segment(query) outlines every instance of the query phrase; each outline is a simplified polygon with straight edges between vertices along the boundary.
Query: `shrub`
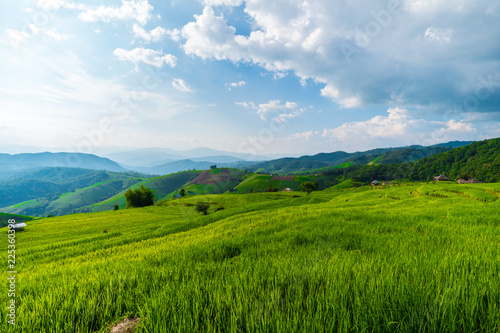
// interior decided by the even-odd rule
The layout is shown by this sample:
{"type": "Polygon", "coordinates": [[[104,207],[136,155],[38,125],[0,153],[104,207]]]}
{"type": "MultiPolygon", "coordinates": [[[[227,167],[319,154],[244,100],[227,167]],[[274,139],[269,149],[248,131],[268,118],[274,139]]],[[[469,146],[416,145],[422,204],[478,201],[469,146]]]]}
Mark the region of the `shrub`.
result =
{"type": "Polygon", "coordinates": [[[125,193],[125,197],[127,204],[127,208],[140,207],[144,207],[149,206],[154,204],[155,197],[153,192],[150,188],[145,188],[143,184],[139,189],[135,190],[130,189],[125,193]]]}
{"type": "Polygon", "coordinates": [[[208,203],[196,203],[195,207],[196,211],[204,214],[205,215],[209,214],[208,213],[209,205],[208,203]]]}

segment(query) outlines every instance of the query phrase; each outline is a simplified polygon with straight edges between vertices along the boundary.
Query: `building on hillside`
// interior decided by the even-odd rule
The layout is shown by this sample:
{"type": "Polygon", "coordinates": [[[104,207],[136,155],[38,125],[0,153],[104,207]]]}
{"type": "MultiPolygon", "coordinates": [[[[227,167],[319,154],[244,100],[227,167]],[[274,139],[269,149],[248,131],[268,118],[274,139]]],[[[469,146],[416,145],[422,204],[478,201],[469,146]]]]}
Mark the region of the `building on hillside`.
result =
{"type": "Polygon", "coordinates": [[[179,194],[176,194],[175,193],[174,198],[180,198],[183,197],[179,194]]]}
{"type": "Polygon", "coordinates": [[[437,176],[434,177],[434,181],[450,181],[450,179],[446,176],[444,175],[446,174],[441,174],[443,175],[437,176]]]}
{"type": "Polygon", "coordinates": [[[285,188],[281,191],[286,192],[292,192],[293,190],[292,189],[287,187],[288,188],[285,188]]]}
{"type": "Polygon", "coordinates": [[[15,231],[22,230],[27,226],[25,223],[21,222],[22,223],[17,223],[12,225],[12,229],[17,230],[15,231]]]}
{"type": "Polygon", "coordinates": [[[378,180],[373,180],[371,184],[372,186],[376,186],[380,184],[378,180]]]}
{"type": "Polygon", "coordinates": [[[391,184],[388,182],[384,182],[380,185],[385,186],[387,186],[391,184]]]}
{"type": "Polygon", "coordinates": [[[459,184],[469,184],[480,183],[484,183],[476,179],[473,178],[468,180],[460,179],[456,182],[459,184]]]}

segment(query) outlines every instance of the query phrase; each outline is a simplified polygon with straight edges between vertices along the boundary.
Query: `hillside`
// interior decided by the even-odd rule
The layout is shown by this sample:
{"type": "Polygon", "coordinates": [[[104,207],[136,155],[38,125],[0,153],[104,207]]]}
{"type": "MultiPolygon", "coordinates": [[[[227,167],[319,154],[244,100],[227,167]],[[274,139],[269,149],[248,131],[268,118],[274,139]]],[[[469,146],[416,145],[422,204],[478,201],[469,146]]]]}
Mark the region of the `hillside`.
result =
{"type": "Polygon", "coordinates": [[[89,154],[75,153],[54,153],[44,152],[46,153],[18,154],[11,155],[9,154],[0,154],[0,170],[3,172],[54,167],[69,168],[77,168],[97,170],[104,170],[118,172],[128,171],[118,164],[108,159],[89,154]]]}
{"type": "Polygon", "coordinates": [[[328,177],[336,178],[340,177],[351,178],[364,182],[370,182],[375,179],[382,180],[407,179],[417,181],[428,181],[433,179],[433,177],[444,173],[453,180],[461,178],[468,179],[475,178],[483,182],[500,182],[500,139],[491,139],[482,141],[474,142],[467,146],[456,148],[452,150],[425,158],[412,163],[365,165],[357,165],[342,169],[333,169],[325,171],[323,174],[328,177]]]}
{"type": "Polygon", "coordinates": [[[94,200],[105,200],[116,193],[116,187],[132,185],[140,177],[145,176],[137,173],[119,173],[84,169],[64,168],[49,168],[23,173],[22,177],[0,182],[0,212],[37,216],[44,216],[48,214],[56,215],[69,213],[82,202],[90,202],[94,200]],[[68,197],[62,198],[67,193],[68,197]],[[54,201],[55,205],[50,206],[54,201]]]}
{"type": "MultiPolygon", "coordinates": [[[[499,184],[412,184],[375,190],[364,187],[358,189],[315,192],[308,196],[299,193],[276,193],[207,195],[162,201],[153,207],[58,217],[29,222],[25,231],[16,234],[17,283],[16,327],[8,326],[4,310],[0,312],[2,332],[108,332],[110,327],[127,317],[142,319],[141,332],[294,332],[298,331],[317,332],[495,332],[500,325],[500,278],[498,213],[500,190],[499,184]],[[210,203],[209,216],[195,213],[194,204],[200,201],[210,203]]],[[[6,229],[1,229],[0,246],[7,249],[6,229]]],[[[7,293],[1,293],[0,302],[7,303],[7,293]]]]}
{"type": "MultiPolygon", "coordinates": [[[[245,175],[245,172],[240,170],[227,168],[217,168],[215,169],[205,170],[198,176],[183,187],[188,195],[220,194],[229,191],[230,191],[241,182],[245,175]]],[[[178,192],[176,191],[170,194],[167,198],[173,197],[178,192]]]]}
{"type": "Polygon", "coordinates": [[[0,213],[0,227],[4,227],[8,225],[8,221],[11,220],[15,220],[17,224],[18,223],[30,221],[34,220],[33,219],[33,217],[28,216],[18,215],[12,214],[0,213]]]}
{"type": "Polygon", "coordinates": [[[156,200],[161,200],[168,196],[172,197],[178,190],[202,173],[202,171],[185,171],[164,176],[147,179],[138,182],[132,186],[121,191],[113,196],[108,197],[107,199],[100,202],[82,207],[76,210],[76,212],[98,212],[112,210],[116,204],[123,209],[126,205],[126,201],[124,195],[128,189],[136,190],[142,185],[153,190],[156,200]]]}
{"type": "Polygon", "coordinates": [[[302,173],[316,173],[317,169],[323,169],[327,167],[350,163],[350,165],[363,165],[371,163],[376,160],[378,164],[389,164],[413,162],[417,160],[450,150],[457,146],[469,144],[471,142],[460,142],[457,141],[433,146],[416,146],[389,148],[381,148],[360,152],[349,153],[341,151],[330,153],[319,153],[321,154],[303,156],[296,158],[284,158],[258,163],[248,168],[256,172],[266,172],[279,174],[302,173]]]}
{"type": "Polygon", "coordinates": [[[453,179],[465,178],[466,179],[475,178],[485,182],[500,182],[500,138],[496,139],[486,140],[472,143],[468,146],[456,148],[451,151],[420,160],[415,163],[410,177],[413,179],[427,179],[432,175],[446,173],[447,176],[453,179]]]}

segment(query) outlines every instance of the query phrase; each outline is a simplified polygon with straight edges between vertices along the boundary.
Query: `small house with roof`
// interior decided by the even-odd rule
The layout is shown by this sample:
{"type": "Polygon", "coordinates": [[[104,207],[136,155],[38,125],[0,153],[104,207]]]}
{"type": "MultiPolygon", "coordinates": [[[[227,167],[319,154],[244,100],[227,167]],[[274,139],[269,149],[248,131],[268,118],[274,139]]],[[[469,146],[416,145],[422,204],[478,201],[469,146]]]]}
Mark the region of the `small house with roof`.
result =
{"type": "Polygon", "coordinates": [[[446,176],[444,175],[446,174],[441,174],[443,175],[437,176],[434,177],[434,181],[450,181],[450,179],[446,176]]]}
{"type": "Polygon", "coordinates": [[[17,223],[12,225],[11,229],[15,229],[13,230],[18,231],[25,229],[23,228],[27,226],[24,222],[20,222],[22,223],[17,223]]]}

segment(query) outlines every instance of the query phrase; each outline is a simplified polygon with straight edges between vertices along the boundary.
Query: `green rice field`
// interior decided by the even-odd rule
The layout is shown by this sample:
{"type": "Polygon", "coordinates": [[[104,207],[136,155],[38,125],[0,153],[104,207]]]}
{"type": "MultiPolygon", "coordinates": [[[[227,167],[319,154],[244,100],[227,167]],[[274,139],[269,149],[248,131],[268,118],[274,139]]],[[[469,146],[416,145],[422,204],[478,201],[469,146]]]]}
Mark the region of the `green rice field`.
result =
{"type": "MultiPolygon", "coordinates": [[[[164,200],[151,207],[75,215],[28,221],[25,230],[16,233],[16,327],[8,324],[6,305],[10,302],[6,288],[1,294],[0,332],[109,332],[111,327],[125,318],[141,318],[138,332],[500,332],[500,184],[409,183],[396,186],[349,188],[347,184],[308,195],[298,192],[204,195],[164,200]],[[196,214],[195,205],[198,201],[210,204],[209,215],[196,214]]],[[[1,228],[0,235],[4,269],[7,273],[7,228],[1,228]]]]}

